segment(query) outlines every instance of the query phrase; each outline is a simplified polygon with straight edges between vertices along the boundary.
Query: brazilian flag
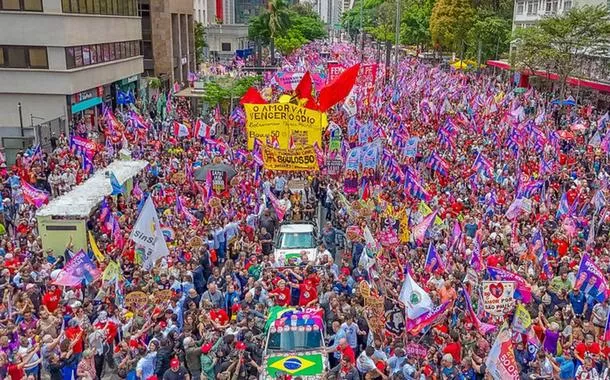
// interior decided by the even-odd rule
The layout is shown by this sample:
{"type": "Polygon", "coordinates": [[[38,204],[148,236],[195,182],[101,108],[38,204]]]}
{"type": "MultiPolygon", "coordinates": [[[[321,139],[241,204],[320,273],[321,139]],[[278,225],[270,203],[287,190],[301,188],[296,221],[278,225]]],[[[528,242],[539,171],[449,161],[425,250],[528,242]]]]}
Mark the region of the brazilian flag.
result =
{"type": "Polygon", "coordinates": [[[323,371],[323,359],[322,354],[313,354],[309,355],[295,355],[270,357],[267,359],[266,368],[268,374],[273,378],[275,378],[277,373],[279,372],[293,376],[312,376],[321,374],[323,371]]]}

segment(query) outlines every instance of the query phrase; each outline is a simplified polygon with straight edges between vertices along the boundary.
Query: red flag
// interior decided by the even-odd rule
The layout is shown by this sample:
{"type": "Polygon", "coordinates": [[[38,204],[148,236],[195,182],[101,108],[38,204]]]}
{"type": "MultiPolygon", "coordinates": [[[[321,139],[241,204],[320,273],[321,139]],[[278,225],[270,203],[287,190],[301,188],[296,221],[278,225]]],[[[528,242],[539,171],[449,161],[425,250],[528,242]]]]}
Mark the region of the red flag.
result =
{"type": "Polygon", "coordinates": [[[266,104],[268,103],[262,96],[256,88],[252,87],[250,87],[242,97],[240,101],[240,104],[244,104],[248,103],[253,104],[266,104]]]}
{"type": "Polygon", "coordinates": [[[312,90],[312,82],[311,77],[309,72],[306,72],[303,76],[301,80],[295,90],[295,93],[298,98],[302,98],[309,99],[311,98],[312,90]]]}
{"type": "Polygon", "coordinates": [[[318,104],[319,104],[319,111],[324,112],[348,96],[356,81],[360,67],[360,64],[356,64],[343,72],[331,83],[323,88],[320,92],[318,104]]]}

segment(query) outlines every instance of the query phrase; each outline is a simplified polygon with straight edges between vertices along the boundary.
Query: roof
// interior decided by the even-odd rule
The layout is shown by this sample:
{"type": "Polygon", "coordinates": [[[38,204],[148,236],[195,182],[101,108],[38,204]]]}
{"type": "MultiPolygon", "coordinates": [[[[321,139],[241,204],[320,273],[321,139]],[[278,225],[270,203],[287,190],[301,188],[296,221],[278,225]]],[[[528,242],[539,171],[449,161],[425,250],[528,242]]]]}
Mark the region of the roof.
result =
{"type": "Polygon", "coordinates": [[[84,218],[88,217],[93,209],[107,196],[112,194],[112,188],[110,184],[110,179],[105,174],[112,171],[122,185],[129,179],[137,175],[148,165],[148,161],[134,160],[118,160],[113,162],[104,169],[98,169],[93,176],[83,183],[77,186],[67,193],[59,197],[54,199],[37,211],[36,216],[56,216],[61,217],[84,218]]]}
{"type": "Polygon", "coordinates": [[[314,228],[315,227],[311,224],[307,224],[303,223],[305,224],[290,224],[282,225],[280,228],[280,232],[285,233],[298,233],[309,232],[313,232],[314,228]]]}

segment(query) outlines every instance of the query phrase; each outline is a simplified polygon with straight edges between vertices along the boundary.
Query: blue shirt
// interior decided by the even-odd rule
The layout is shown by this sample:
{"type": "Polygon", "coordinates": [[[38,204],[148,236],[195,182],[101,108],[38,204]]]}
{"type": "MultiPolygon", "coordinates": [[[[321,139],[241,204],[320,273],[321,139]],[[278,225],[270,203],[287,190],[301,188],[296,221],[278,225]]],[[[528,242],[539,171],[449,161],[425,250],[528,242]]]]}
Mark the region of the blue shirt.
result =
{"type": "Polygon", "coordinates": [[[353,348],[357,347],[357,334],[359,330],[359,329],[358,325],[354,322],[353,322],[349,325],[346,323],[342,323],[341,327],[345,332],[345,337],[349,345],[353,348]]]}
{"type": "Polygon", "coordinates": [[[579,292],[578,294],[573,293],[575,292],[570,292],[568,295],[569,300],[572,307],[576,315],[580,315],[584,312],[584,308],[586,303],[586,298],[583,292],[579,292]]]}
{"type": "Polygon", "coordinates": [[[570,379],[574,378],[575,374],[575,368],[574,361],[570,359],[570,360],[567,359],[563,357],[557,357],[556,360],[560,366],[560,379],[570,379]]]}

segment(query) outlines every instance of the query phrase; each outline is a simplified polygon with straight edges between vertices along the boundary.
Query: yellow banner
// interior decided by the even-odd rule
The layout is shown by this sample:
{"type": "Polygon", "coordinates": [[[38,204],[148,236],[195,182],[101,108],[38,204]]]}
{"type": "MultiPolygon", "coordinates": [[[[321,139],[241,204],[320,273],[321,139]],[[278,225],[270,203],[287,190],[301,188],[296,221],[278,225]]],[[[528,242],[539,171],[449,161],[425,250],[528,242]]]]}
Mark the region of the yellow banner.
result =
{"type": "MultiPolygon", "coordinates": [[[[418,206],[418,210],[423,217],[427,216],[433,212],[431,208],[423,201],[420,201],[419,205],[418,206]]],[[[434,224],[436,225],[440,225],[444,222],[443,221],[438,215],[435,219],[434,224]]]]}
{"type": "Polygon", "coordinates": [[[263,148],[263,154],[264,168],[269,170],[288,171],[313,170],[318,170],[318,164],[315,151],[313,147],[308,147],[289,149],[282,149],[270,147],[265,145],[263,148]]]}
{"type": "Polygon", "coordinates": [[[272,141],[277,140],[280,147],[288,148],[291,137],[295,146],[312,146],[316,143],[322,147],[321,140],[322,132],[328,123],[325,113],[309,109],[292,104],[288,104],[272,103],[273,104],[244,104],[246,116],[246,127],[248,139],[248,148],[250,151],[253,147],[254,141],[257,137],[264,144],[268,141],[272,141]]]}
{"type": "Polygon", "coordinates": [[[111,282],[119,279],[120,273],[121,275],[121,270],[120,265],[116,262],[112,260],[110,260],[108,264],[103,273],[102,278],[104,282],[111,282]]]}

